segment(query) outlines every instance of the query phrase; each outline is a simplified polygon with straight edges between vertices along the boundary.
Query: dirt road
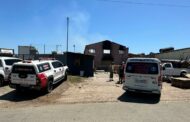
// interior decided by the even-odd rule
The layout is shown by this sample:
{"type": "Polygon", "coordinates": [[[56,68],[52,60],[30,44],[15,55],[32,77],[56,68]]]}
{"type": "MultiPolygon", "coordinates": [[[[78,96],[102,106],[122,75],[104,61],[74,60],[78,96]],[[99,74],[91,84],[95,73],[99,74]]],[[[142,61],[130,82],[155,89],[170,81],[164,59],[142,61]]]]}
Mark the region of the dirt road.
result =
{"type": "MultiPolygon", "coordinates": [[[[114,76],[114,81],[112,82],[107,82],[108,80],[109,74],[107,73],[102,72],[101,73],[97,73],[94,77],[88,78],[84,78],[83,77],[82,82],[77,83],[77,78],[75,82],[72,82],[68,81],[58,84],[57,87],[49,94],[41,94],[40,92],[36,91],[29,91],[19,94],[17,94],[15,90],[12,89],[7,86],[3,87],[0,88],[0,107],[6,108],[19,107],[34,106],[38,106],[50,104],[65,104],[78,103],[111,102],[139,102],[155,104],[161,101],[190,101],[190,89],[185,90],[179,88],[173,87],[168,83],[163,82],[163,87],[162,94],[160,99],[156,99],[155,96],[150,95],[136,94],[129,94],[122,90],[122,85],[114,84],[116,83],[118,79],[117,75],[114,76]]],[[[69,76],[72,77],[74,76],[69,76]]]]}

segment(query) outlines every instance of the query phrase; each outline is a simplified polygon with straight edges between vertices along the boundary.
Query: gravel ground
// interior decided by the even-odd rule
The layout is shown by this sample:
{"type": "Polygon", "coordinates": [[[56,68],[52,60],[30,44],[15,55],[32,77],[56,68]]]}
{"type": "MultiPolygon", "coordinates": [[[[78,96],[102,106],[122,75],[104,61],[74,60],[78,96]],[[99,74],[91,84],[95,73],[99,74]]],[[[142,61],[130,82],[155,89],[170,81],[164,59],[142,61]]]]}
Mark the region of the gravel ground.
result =
{"type": "Polygon", "coordinates": [[[151,95],[143,94],[129,94],[122,90],[122,85],[120,84],[115,84],[118,80],[118,79],[117,75],[114,75],[114,81],[110,82],[108,82],[109,73],[103,72],[97,72],[94,77],[88,78],[84,78],[83,81],[78,83],[76,82],[73,83],[68,81],[58,84],[56,88],[49,94],[41,94],[40,92],[36,91],[29,91],[22,93],[19,94],[14,90],[6,86],[0,88],[0,107],[7,108],[21,107],[32,106],[38,106],[50,104],[64,104],[83,103],[106,102],[139,102],[150,103],[154,104],[159,102],[162,101],[190,101],[190,89],[182,89],[171,86],[171,84],[163,82],[163,86],[161,98],[159,99],[155,99],[155,96],[151,95]]]}

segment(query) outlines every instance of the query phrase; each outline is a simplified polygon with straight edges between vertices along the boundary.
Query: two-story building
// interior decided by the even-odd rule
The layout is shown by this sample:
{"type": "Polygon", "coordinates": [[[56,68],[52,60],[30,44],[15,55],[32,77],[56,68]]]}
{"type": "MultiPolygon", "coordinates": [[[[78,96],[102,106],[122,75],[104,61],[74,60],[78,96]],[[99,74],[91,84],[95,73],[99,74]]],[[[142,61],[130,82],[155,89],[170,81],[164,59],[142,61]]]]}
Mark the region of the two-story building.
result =
{"type": "Polygon", "coordinates": [[[94,65],[95,69],[97,69],[108,70],[109,66],[113,61],[115,65],[119,64],[118,65],[123,62],[121,61],[126,61],[128,57],[128,48],[120,44],[118,44],[114,42],[107,40],[104,41],[92,44],[86,45],[85,49],[84,54],[89,55],[93,55],[94,57],[94,65]]]}

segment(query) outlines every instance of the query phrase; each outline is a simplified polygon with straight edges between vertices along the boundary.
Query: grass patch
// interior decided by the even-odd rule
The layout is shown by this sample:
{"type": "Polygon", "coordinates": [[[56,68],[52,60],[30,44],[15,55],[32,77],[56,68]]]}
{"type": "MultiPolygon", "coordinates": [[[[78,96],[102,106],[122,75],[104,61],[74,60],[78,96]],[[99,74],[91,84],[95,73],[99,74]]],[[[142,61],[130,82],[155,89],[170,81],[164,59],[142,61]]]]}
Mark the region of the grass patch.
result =
{"type": "Polygon", "coordinates": [[[67,80],[71,83],[79,83],[83,82],[85,78],[79,76],[75,76],[69,75],[67,80]]]}

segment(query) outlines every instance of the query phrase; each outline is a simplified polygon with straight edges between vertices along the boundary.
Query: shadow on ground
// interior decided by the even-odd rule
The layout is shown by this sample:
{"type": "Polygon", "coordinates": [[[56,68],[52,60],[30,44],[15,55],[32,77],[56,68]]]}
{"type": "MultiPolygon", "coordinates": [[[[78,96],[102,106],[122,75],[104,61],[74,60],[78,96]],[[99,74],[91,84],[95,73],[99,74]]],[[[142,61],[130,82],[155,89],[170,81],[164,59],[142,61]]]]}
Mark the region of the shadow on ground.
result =
{"type": "Polygon", "coordinates": [[[45,93],[42,93],[37,91],[31,90],[27,90],[19,92],[18,92],[15,90],[12,91],[1,96],[0,95],[0,100],[5,100],[15,102],[20,102],[25,101],[32,100],[39,97],[43,95],[45,95],[45,93]]]}
{"type": "MultiPolygon", "coordinates": [[[[32,100],[42,96],[49,95],[50,93],[48,94],[42,91],[34,90],[22,89],[24,90],[17,92],[19,91],[13,90],[11,91],[1,96],[0,95],[0,100],[3,100],[15,102],[19,102],[32,100]]],[[[60,85],[64,82],[63,81],[61,82],[60,82],[55,85],[54,84],[54,89],[52,90],[54,90],[60,85]]]]}
{"type": "Polygon", "coordinates": [[[159,103],[160,99],[160,96],[152,94],[146,94],[138,93],[128,92],[124,92],[119,98],[118,96],[118,100],[122,102],[127,102],[140,103],[151,104],[155,104],[159,103]]]}

